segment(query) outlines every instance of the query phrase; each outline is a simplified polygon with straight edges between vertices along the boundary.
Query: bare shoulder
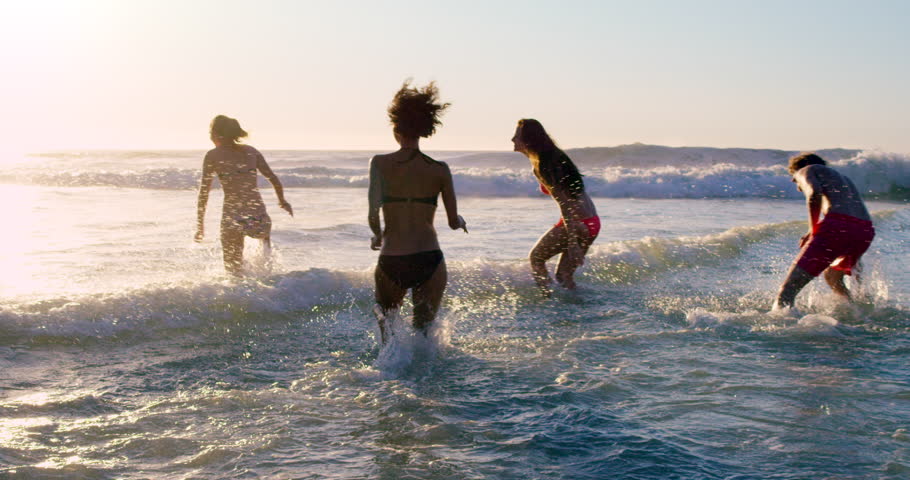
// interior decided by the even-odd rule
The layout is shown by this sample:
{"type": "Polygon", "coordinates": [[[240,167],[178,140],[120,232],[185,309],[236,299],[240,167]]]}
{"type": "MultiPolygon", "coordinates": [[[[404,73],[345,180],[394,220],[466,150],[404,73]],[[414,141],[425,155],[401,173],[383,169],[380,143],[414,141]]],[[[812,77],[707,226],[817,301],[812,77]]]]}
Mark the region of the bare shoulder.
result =
{"type": "Polygon", "coordinates": [[[798,171],[795,176],[801,178],[805,181],[813,183],[817,182],[831,175],[832,170],[826,166],[822,165],[815,164],[809,165],[798,171]]]}
{"type": "Polygon", "coordinates": [[[836,170],[828,166],[822,165],[810,165],[804,170],[807,170],[806,175],[808,181],[816,181],[820,183],[831,184],[831,185],[840,184],[846,181],[846,177],[836,170]]]}
{"type": "Polygon", "coordinates": [[[440,182],[444,186],[450,184],[453,180],[449,165],[447,163],[440,161],[435,161],[431,167],[432,175],[436,182],[440,182]]]}
{"type": "Polygon", "coordinates": [[[445,174],[450,174],[450,168],[446,162],[434,160],[434,165],[440,168],[442,172],[447,173],[445,174]]]}
{"type": "Polygon", "coordinates": [[[369,163],[371,166],[380,167],[386,165],[390,158],[390,154],[376,154],[371,158],[369,163]]]}
{"type": "Polygon", "coordinates": [[[205,156],[204,159],[205,162],[214,162],[220,159],[222,155],[222,151],[217,147],[208,151],[205,156]]]}
{"type": "Polygon", "coordinates": [[[805,166],[804,170],[806,174],[810,174],[817,175],[826,173],[832,171],[832,169],[825,165],[815,164],[805,166]]]}

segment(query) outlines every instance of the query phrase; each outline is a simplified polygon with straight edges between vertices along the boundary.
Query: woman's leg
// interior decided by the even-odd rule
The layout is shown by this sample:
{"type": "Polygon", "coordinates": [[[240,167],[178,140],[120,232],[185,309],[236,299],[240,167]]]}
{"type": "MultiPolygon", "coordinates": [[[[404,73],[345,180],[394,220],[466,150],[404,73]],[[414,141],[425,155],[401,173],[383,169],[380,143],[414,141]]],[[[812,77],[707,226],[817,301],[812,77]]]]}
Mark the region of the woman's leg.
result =
{"type": "Polygon", "coordinates": [[[575,222],[574,227],[576,231],[576,236],[578,239],[582,257],[578,259],[571,259],[564,251],[560,256],[555,276],[557,281],[564,287],[568,289],[575,289],[574,273],[582,264],[584,257],[594,240],[590,235],[586,225],[581,222],[575,222]]]}
{"type": "Polygon", "coordinates": [[[543,294],[549,295],[550,291],[549,286],[551,280],[546,268],[546,261],[556,255],[565,252],[567,245],[567,234],[563,225],[558,226],[554,226],[539,239],[529,254],[529,258],[534,279],[543,294]]]}
{"type": "Polygon", "coordinates": [[[425,282],[419,286],[414,288],[412,293],[412,297],[414,305],[414,313],[413,324],[414,328],[426,335],[430,325],[434,320],[439,308],[447,282],[447,271],[444,259],[437,267],[432,276],[425,282]]]}
{"type": "Polygon", "coordinates": [[[232,228],[221,228],[221,239],[225,269],[231,275],[235,277],[243,277],[243,260],[244,236],[241,230],[232,228]]]}
{"type": "Polygon", "coordinates": [[[380,328],[381,340],[384,345],[386,343],[390,334],[391,325],[387,324],[386,317],[389,311],[399,308],[407,291],[399,286],[377,265],[374,275],[375,281],[375,296],[377,304],[380,310],[377,314],[377,320],[380,328]]]}
{"type": "Polygon", "coordinates": [[[271,260],[271,246],[270,235],[266,235],[265,237],[261,239],[262,253],[265,261],[268,262],[271,260]]]}
{"type": "Polygon", "coordinates": [[[272,224],[270,217],[266,213],[261,216],[262,229],[261,240],[262,252],[265,262],[269,262],[271,258],[271,239],[270,241],[272,224]]]}

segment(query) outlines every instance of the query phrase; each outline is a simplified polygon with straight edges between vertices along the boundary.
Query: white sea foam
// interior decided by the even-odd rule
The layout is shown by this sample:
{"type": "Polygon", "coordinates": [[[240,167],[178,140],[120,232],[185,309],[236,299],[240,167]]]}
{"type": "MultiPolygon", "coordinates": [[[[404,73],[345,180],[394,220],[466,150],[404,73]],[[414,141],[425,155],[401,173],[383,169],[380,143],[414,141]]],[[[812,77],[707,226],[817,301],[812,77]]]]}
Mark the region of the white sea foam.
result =
{"type": "MultiPolygon", "coordinates": [[[[308,316],[372,303],[372,264],[359,269],[312,268],[275,274],[239,283],[193,277],[167,284],[152,284],[137,288],[46,298],[41,300],[9,301],[0,307],[0,337],[109,337],[124,333],[186,328],[201,328],[233,321],[255,321],[263,315],[280,318],[287,315],[308,316]]],[[[577,277],[582,287],[593,284],[629,285],[675,270],[723,265],[736,260],[755,245],[775,241],[787,237],[797,238],[804,226],[801,221],[735,227],[718,233],[696,236],[647,237],[631,240],[595,243],[577,277]]],[[[525,258],[502,260],[475,257],[448,261],[449,280],[444,314],[459,315],[463,310],[475,313],[480,309],[493,309],[500,313],[521,309],[522,304],[540,300],[525,258]]],[[[864,289],[857,290],[857,296],[877,304],[887,299],[888,284],[875,275],[867,275],[864,289]]],[[[728,325],[749,320],[751,314],[737,317],[712,317],[698,314],[689,319],[693,326],[728,325]]],[[[886,231],[892,223],[903,225],[906,210],[877,212],[874,221],[886,231]]],[[[811,291],[804,295],[815,313],[830,315],[838,306],[827,306],[826,298],[815,300],[811,291]]],[[[442,345],[446,344],[450,329],[445,322],[439,322],[435,334],[442,345]]]]}
{"type": "Polygon", "coordinates": [[[612,283],[622,283],[633,282],[652,275],[674,269],[716,265],[741,255],[744,250],[750,246],[778,236],[795,234],[803,226],[798,222],[777,223],[745,227],[736,227],[720,233],[702,236],[664,237],[646,237],[641,239],[594,245],[588,253],[587,270],[593,277],[612,283]]]}
{"type": "Polygon", "coordinates": [[[839,328],[840,324],[835,318],[823,314],[813,313],[802,316],[794,316],[777,312],[761,312],[753,310],[737,312],[712,311],[699,307],[686,313],[686,320],[691,328],[715,330],[738,330],[802,336],[843,336],[839,328]]]}
{"type": "Polygon", "coordinates": [[[147,332],[177,328],[203,328],[247,315],[268,314],[273,316],[342,306],[367,296],[368,276],[362,272],[346,272],[321,269],[313,269],[273,277],[262,282],[251,280],[240,283],[187,283],[61,298],[23,304],[0,306],[0,330],[10,336],[36,336],[84,338],[102,338],[130,332],[147,332]]]}
{"type": "MultiPolygon", "coordinates": [[[[595,197],[624,198],[720,198],[746,197],[767,198],[799,198],[800,194],[791,183],[785,169],[787,157],[796,152],[765,149],[729,149],[627,145],[628,146],[573,149],[568,150],[586,176],[586,188],[595,197]]],[[[199,162],[195,152],[148,153],[132,152],[121,158],[113,154],[65,154],[37,157],[34,162],[12,166],[0,171],[0,183],[60,186],[107,186],[154,189],[191,189],[198,184],[199,168],[189,168],[191,160],[199,162]]],[[[458,193],[464,196],[506,197],[538,195],[536,181],[529,171],[527,159],[513,152],[447,152],[436,156],[447,161],[452,168],[458,193]]],[[[286,187],[323,188],[364,188],[368,185],[367,166],[370,155],[366,152],[277,152],[271,164],[286,187]],[[314,156],[323,160],[318,165],[312,161],[314,156]]],[[[818,151],[834,165],[851,177],[861,191],[873,195],[905,196],[910,188],[910,156],[893,153],[836,149],[818,151]]],[[[266,181],[260,178],[260,185],[267,186],[266,181]]]]}

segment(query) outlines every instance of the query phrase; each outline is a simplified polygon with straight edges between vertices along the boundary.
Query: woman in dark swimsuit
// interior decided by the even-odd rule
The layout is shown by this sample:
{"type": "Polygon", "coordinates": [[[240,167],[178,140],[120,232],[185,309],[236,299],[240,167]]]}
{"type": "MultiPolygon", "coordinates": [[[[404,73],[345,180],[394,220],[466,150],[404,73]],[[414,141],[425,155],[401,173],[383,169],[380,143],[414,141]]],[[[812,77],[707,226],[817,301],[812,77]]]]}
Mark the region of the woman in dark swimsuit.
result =
{"type": "Polygon", "coordinates": [[[245,237],[260,239],[267,256],[270,252],[270,241],[271,221],[257,185],[257,171],[262,173],[273,185],[279,201],[279,206],[293,216],[292,206],[285,200],[281,183],[258,150],[251,146],[237,143],[239,139],[248,136],[237,120],[219,114],[214,118],[210,127],[210,138],[216,147],[207,153],[204,160],[198,200],[196,242],[202,241],[204,234],[204,219],[209,193],[214,176],[217,174],[224,193],[224,200],[221,224],[221,238],[225,268],[228,273],[236,277],[242,276],[242,257],[245,237]]]}
{"type": "Polygon", "coordinates": [[[368,222],[373,234],[371,248],[381,252],[375,273],[377,314],[383,344],[387,342],[391,329],[385,319],[389,311],[400,307],[407,290],[411,288],[414,308],[413,327],[425,335],[438,310],[447,281],[447,270],[434,227],[437,198],[441,193],[450,229],[466,229],[464,219],[458,215],[452,177],[447,164],[432,159],[419,150],[419,138],[432,136],[440,122],[438,117],[448,107],[449,103],[437,103],[438,90],[432,82],[423,88],[413,88],[406,82],[394,97],[388,109],[395,139],[401,148],[396,152],[374,156],[370,163],[369,204],[368,222]],[[380,209],[385,223],[384,229],[380,223],[380,209]]]}
{"type": "Polygon", "coordinates": [[[574,289],[576,285],[573,277],[575,270],[583,264],[585,254],[598,235],[601,225],[594,204],[585,191],[582,176],[572,161],[555,143],[536,119],[521,119],[512,138],[514,150],[527,156],[543,193],[551,196],[560,207],[561,219],[538,240],[529,255],[533,276],[538,286],[545,295],[549,295],[551,280],[546,268],[546,261],[556,255],[560,255],[555,279],[566,289],[574,289]]]}

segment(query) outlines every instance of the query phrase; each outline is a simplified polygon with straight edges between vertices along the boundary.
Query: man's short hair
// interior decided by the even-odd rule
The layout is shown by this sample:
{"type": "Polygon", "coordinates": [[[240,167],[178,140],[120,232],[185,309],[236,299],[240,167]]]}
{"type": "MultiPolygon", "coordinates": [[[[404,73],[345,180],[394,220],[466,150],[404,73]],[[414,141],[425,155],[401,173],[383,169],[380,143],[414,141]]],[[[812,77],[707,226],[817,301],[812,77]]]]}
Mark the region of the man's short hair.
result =
{"type": "Polygon", "coordinates": [[[797,155],[790,158],[788,170],[791,175],[806,166],[815,164],[820,165],[827,165],[826,161],[816,154],[811,152],[806,152],[797,155]]]}

